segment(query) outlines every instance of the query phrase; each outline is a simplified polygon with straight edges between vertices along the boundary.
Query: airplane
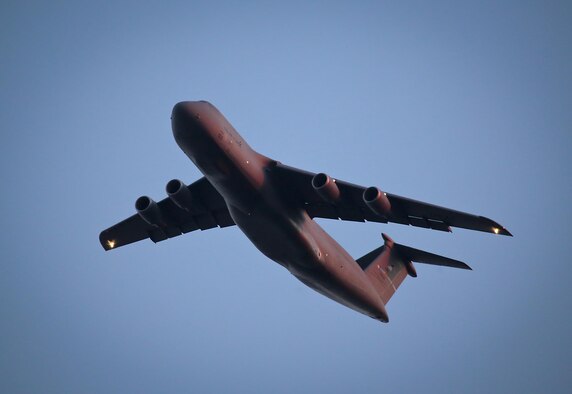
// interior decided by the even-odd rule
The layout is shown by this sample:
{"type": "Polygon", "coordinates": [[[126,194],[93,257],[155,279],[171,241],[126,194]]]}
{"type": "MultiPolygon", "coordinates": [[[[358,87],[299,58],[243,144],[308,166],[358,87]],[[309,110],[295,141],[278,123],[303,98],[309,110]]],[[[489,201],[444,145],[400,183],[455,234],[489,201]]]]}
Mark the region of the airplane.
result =
{"type": "Polygon", "coordinates": [[[166,198],[157,202],[147,196],[139,197],[135,203],[136,213],[100,233],[100,242],[106,251],[149,238],[155,243],[193,231],[237,225],[261,253],[284,267],[305,285],[341,304],[381,322],[389,322],[386,305],[407,275],[417,277],[414,262],[471,270],[469,266],[463,262],[396,243],[388,235],[382,234],[384,244],[356,260],[312,219],[317,218],[363,222],[396,223],[449,232],[455,227],[511,236],[509,231],[493,220],[387,193],[374,186],[364,187],[333,178],[324,173],[313,173],[285,165],[253,150],[215,106],[205,101],[185,101],[174,105],[171,117],[173,135],[178,145],[205,176],[188,186],[176,178],[166,184],[166,198]]]}

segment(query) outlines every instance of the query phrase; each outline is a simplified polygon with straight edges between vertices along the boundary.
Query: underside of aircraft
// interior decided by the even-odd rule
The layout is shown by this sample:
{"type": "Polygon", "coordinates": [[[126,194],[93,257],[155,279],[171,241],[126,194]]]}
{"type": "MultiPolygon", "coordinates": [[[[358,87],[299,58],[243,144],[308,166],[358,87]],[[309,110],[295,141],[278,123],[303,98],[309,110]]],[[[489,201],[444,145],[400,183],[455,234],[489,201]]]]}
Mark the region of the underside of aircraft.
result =
{"type": "Polygon", "coordinates": [[[155,243],[193,231],[237,225],[261,252],[287,269],[302,282],[318,292],[346,306],[382,322],[389,321],[385,306],[407,275],[417,277],[413,262],[469,269],[465,263],[395,243],[389,236],[383,233],[384,245],[355,260],[312,219],[319,218],[364,222],[395,223],[449,232],[455,227],[511,236],[509,231],[493,220],[384,192],[376,187],[364,187],[333,178],[323,173],[317,174],[288,166],[260,154],[252,149],[220,112],[210,102],[179,102],[173,109],[171,118],[174,137],[179,146],[205,176],[187,186],[181,180],[173,179],[166,184],[167,197],[158,202],[144,195],[135,202],[136,213],[100,233],[100,242],[106,251],[149,238],[155,243]]]}

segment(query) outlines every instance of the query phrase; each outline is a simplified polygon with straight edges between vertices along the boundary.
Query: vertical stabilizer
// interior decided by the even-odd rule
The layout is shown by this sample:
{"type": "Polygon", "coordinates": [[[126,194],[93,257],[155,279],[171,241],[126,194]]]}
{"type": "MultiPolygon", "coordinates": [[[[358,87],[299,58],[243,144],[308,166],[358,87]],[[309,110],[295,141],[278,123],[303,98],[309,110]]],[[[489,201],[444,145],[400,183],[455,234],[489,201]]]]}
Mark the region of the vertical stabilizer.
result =
{"type": "Polygon", "coordinates": [[[471,269],[468,265],[460,261],[441,256],[395,243],[388,235],[382,234],[384,241],[384,245],[356,260],[373,284],[385,305],[390,300],[407,275],[414,277],[418,276],[412,261],[428,264],[444,266],[463,269],[471,269]]]}
{"type": "Polygon", "coordinates": [[[384,304],[388,302],[406,277],[408,272],[406,268],[406,264],[413,264],[409,261],[404,261],[398,254],[393,251],[395,245],[393,241],[389,236],[382,234],[384,241],[384,245],[378,248],[357,260],[358,264],[361,266],[381,297],[384,304]]]}

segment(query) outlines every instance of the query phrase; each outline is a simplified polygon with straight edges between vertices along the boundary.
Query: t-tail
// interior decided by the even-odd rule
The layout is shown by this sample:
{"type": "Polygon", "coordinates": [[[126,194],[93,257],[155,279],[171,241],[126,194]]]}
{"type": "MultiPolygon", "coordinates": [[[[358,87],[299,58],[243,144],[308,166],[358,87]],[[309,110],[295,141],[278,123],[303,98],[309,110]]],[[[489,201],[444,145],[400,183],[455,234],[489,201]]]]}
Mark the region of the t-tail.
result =
{"type": "Polygon", "coordinates": [[[382,234],[384,241],[384,245],[376,249],[356,260],[373,284],[385,304],[390,300],[407,275],[416,277],[417,275],[413,262],[444,266],[472,270],[468,265],[460,261],[441,256],[403,245],[395,243],[388,235],[382,234]]]}

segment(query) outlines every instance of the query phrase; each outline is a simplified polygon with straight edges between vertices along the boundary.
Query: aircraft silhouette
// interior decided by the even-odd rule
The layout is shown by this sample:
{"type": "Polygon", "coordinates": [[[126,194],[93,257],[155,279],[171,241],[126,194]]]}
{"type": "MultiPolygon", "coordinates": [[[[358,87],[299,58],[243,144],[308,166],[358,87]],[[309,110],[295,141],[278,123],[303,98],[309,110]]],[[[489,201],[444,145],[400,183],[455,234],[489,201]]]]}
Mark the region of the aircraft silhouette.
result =
{"type": "Polygon", "coordinates": [[[204,101],[178,103],[174,106],[171,117],[173,134],[178,145],[205,176],[188,186],[175,178],[165,185],[168,197],[157,203],[147,196],[138,197],[135,204],[136,214],[101,232],[99,240],[106,251],[147,238],[157,242],[193,231],[236,225],[264,255],[288,269],[295,277],[314,290],[346,306],[382,322],[389,321],[385,306],[407,275],[417,277],[412,261],[470,270],[465,263],[395,243],[383,233],[384,245],[355,260],[312,219],[317,217],[355,221],[391,222],[449,232],[451,226],[511,236],[510,232],[493,220],[383,192],[376,187],[364,187],[335,179],[323,173],[316,174],[284,165],[254,151],[215,107],[204,101]]]}

